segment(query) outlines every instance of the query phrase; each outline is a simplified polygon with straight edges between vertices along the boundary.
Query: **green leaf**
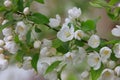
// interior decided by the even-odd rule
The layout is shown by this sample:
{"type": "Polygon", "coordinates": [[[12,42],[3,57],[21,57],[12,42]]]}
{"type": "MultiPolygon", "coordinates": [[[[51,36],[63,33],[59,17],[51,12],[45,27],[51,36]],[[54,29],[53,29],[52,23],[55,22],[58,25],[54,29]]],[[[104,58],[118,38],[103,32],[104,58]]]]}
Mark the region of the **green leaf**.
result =
{"type": "Polygon", "coordinates": [[[52,63],[47,69],[45,73],[46,74],[52,71],[57,67],[58,67],[61,62],[62,61],[56,61],[52,63]]]}
{"type": "Polygon", "coordinates": [[[50,21],[49,20],[45,15],[39,13],[35,13],[33,14],[27,18],[37,24],[46,24],[50,21]]]}
{"type": "Polygon", "coordinates": [[[23,5],[23,0],[18,0],[17,4],[18,8],[18,10],[22,12],[24,8],[23,5]]]}
{"type": "Polygon", "coordinates": [[[40,3],[44,3],[44,0],[34,0],[40,3]]]}
{"type": "Polygon", "coordinates": [[[104,7],[99,4],[91,2],[89,2],[91,6],[101,8],[104,7]]]}
{"type": "Polygon", "coordinates": [[[29,44],[31,40],[31,31],[33,30],[29,30],[26,35],[26,42],[29,44]]]}
{"type": "Polygon", "coordinates": [[[83,42],[79,40],[75,40],[75,44],[78,46],[84,46],[84,42],[83,42]]]}
{"type": "Polygon", "coordinates": [[[18,62],[23,62],[23,60],[24,52],[21,50],[19,50],[16,55],[15,58],[18,62]]]}
{"type": "Polygon", "coordinates": [[[110,5],[114,5],[118,3],[120,0],[110,0],[109,3],[110,5]]]}
{"type": "Polygon", "coordinates": [[[57,48],[61,46],[62,45],[62,41],[58,39],[54,39],[52,43],[52,46],[55,48],[57,48]]]}
{"type": "Polygon", "coordinates": [[[39,59],[39,54],[35,54],[32,58],[31,63],[32,67],[37,71],[37,63],[39,59]]]}
{"type": "Polygon", "coordinates": [[[13,21],[9,21],[11,22],[7,22],[6,24],[2,25],[0,25],[0,32],[5,28],[11,25],[13,21]]]}
{"type": "Polygon", "coordinates": [[[103,64],[99,70],[94,70],[92,67],[90,71],[91,79],[92,80],[98,80],[98,78],[99,78],[101,73],[104,68],[103,69],[103,64]]]}
{"type": "Polygon", "coordinates": [[[42,32],[41,29],[36,26],[35,27],[35,32],[39,33],[42,32]]]}
{"type": "Polygon", "coordinates": [[[6,9],[5,7],[1,6],[0,7],[0,12],[7,10],[6,9]]]}
{"type": "Polygon", "coordinates": [[[87,21],[81,23],[81,27],[83,31],[87,31],[96,30],[96,25],[95,21],[91,20],[87,20],[87,21]]]}

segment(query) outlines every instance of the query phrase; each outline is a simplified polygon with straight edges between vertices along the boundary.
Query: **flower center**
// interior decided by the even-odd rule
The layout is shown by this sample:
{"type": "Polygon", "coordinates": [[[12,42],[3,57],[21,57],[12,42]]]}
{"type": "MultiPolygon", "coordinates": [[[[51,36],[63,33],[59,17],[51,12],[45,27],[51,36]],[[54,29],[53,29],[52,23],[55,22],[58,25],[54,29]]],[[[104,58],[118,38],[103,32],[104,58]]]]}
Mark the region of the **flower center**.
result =
{"type": "Polygon", "coordinates": [[[98,56],[97,58],[96,56],[95,61],[98,62],[99,60],[98,56]]]}
{"type": "Polygon", "coordinates": [[[67,37],[71,36],[70,32],[67,32],[65,33],[66,37],[67,37]]]}
{"type": "Polygon", "coordinates": [[[108,49],[107,51],[106,49],[104,52],[105,55],[108,55],[109,53],[108,49]]]}
{"type": "Polygon", "coordinates": [[[80,33],[76,34],[80,37],[82,37],[82,34],[80,33]]]}

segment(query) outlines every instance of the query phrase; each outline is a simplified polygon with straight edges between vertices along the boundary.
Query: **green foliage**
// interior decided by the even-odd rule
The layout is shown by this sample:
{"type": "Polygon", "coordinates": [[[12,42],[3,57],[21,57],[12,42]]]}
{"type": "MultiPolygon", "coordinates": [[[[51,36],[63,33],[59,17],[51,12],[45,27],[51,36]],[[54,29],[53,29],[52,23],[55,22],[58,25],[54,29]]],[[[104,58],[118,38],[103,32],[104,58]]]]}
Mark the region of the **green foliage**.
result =
{"type": "Polygon", "coordinates": [[[114,5],[120,1],[120,0],[110,0],[109,3],[110,5],[114,5]]]}
{"type": "Polygon", "coordinates": [[[63,43],[62,41],[58,39],[54,39],[52,43],[52,45],[55,49],[56,48],[60,47],[63,43]]]}
{"type": "Polygon", "coordinates": [[[32,30],[31,29],[27,32],[26,37],[26,42],[29,44],[31,40],[31,34],[32,30]]]}
{"type": "Polygon", "coordinates": [[[97,80],[99,78],[101,73],[104,68],[103,69],[103,64],[102,67],[98,70],[93,70],[93,67],[90,71],[91,80],[97,80]]]}
{"type": "Polygon", "coordinates": [[[58,67],[61,62],[62,61],[56,61],[52,63],[47,69],[45,73],[46,74],[52,71],[57,67],[58,67]]]}
{"type": "Polygon", "coordinates": [[[39,59],[39,53],[38,55],[37,53],[33,55],[31,62],[32,67],[37,71],[37,63],[39,59]]]}
{"type": "Polygon", "coordinates": [[[16,55],[15,58],[18,62],[23,62],[24,52],[21,50],[19,50],[16,55]]]}
{"type": "Polygon", "coordinates": [[[35,32],[39,33],[42,32],[40,28],[37,26],[35,26],[35,32]]]}
{"type": "Polygon", "coordinates": [[[49,21],[49,19],[44,15],[40,13],[33,13],[32,15],[28,17],[29,20],[34,22],[36,24],[47,24],[49,21]]]}
{"type": "Polygon", "coordinates": [[[40,3],[44,3],[44,0],[34,0],[40,3]]]}
{"type": "Polygon", "coordinates": [[[81,27],[83,31],[89,31],[96,30],[96,25],[95,21],[91,20],[87,20],[87,21],[81,23],[81,27]]]}
{"type": "Polygon", "coordinates": [[[24,8],[23,4],[23,0],[18,0],[17,4],[18,10],[22,12],[24,8]]]}

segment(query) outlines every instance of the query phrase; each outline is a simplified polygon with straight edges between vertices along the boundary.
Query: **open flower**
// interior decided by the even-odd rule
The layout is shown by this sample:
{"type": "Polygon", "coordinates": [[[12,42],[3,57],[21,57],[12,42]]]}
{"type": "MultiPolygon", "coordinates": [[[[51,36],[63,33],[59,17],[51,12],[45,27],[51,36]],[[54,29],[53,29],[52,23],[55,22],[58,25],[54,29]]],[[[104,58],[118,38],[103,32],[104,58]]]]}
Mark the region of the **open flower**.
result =
{"type": "Polygon", "coordinates": [[[59,15],[56,15],[56,18],[51,18],[49,19],[50,23],[49,22],[50,27],[55,28],[59,26],[61,21],[61,19],[59,15]]]}
{"type": "Polygon", "coordinates": [[[114,71],[110,69],[104,69],[102,72],[100,77],[99,80],[115,80],[114,77],[114,71]]]}
{"type": "Polygon", "coordinates": [[[93,48],[97,48],[100,44],[100,39],[98,35],[92,35],[88,41],[88,45],[93,48]]]}
{"type": "Polygon", "coordinates": [[[114,70],[116,75],[119,77],[120,77],[120,66],[117,66],[114,70]]]}
{"type": "Polygon", "coordinates": [[[110,58],[112,51],[109,47],[104,47],[100,49],[100,51],[101,59],[103,63],[108,61],[106,60],[109,58],[110,58]]]}
{"type": "Polygon", "coordinates": [[[69,18],[74,19],[78,18],[79,16],[80,18],[81,13],[81,9],[76,7],[72,7],[74,8],[68,10],[68,12],[69,18]]]}
{"type": "Polygon", "coordinates": [[[120,58],[120,43],[116,43],[113,49],[114,52],[116,57],[119,58],[120,58]]]}
{"type": "Polygon", "coordinates": [[[74,37],[76,38],[74,39],[81,40],[81,37],[82,39],[85,35],[83,31],[82,30],[79,30],[75,31],[74,37]]]}
{"type": "Polygon", "coordinates": [[[92,67],[93,67],[94,70],[98,70],[100,68],[101,64],[101,60],[99,54],[96,52],[92,52],[94,53],[89,53],[88,58],[88,64],[92,67]]]}
{"type": "Polygon", "coordinates": [[[111,31],[113,36],[120,37],[120,25],[116,25],[116,27],[111,30],[113,31],[111,31]]]}
{"type": "Polygon", "coordinates": [[[4,36],[8,36],[12,35],[12,28],[8,27],[6,29],[5,27],[2,31],[2,32],[4,36]]]}
{"type": "Polygon", "coordinates": [[[65,24],[57,34],[57,36],[61,41],[66,42],[72,40],[74,36],[74,29],[73,25],[69,28],[70,27],[66,25],[65,24]]]}

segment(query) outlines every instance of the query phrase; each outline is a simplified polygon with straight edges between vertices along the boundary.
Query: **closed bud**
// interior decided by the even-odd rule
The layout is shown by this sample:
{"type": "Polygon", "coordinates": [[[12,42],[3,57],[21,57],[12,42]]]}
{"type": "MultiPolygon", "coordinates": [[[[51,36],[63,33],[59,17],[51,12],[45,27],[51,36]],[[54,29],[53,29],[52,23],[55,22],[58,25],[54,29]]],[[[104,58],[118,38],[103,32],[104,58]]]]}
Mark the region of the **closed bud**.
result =
{"type": "Polygon", "coordinates": [[[41,43],[42,42],[38,40],[34,42],[34,48],[40,48],[41,43]]]}
{"type": "Polygon", "coordinates": [[[30,11],[29,12],[29,7],[25,7],[23,11],[24,15],[28,15],[30,11]]]}
{"type": "Polygon", "coordinates": [[[0,46],[4,46],[5,42],[2,40],[0,40],[0,46]]]}
{"type": "Polygon", "coordinates": [[[108,67],[112,69],[113,69],[116,65],[115,61],[109,61],[107,64],[108,67]]]}
{"type": "Polygon", "coordinates": [[[10,0],[6,0],[5,2],[4,0],[4,6],[9,8],[10,7],[12,6],[12,2],[10,0]]]}

